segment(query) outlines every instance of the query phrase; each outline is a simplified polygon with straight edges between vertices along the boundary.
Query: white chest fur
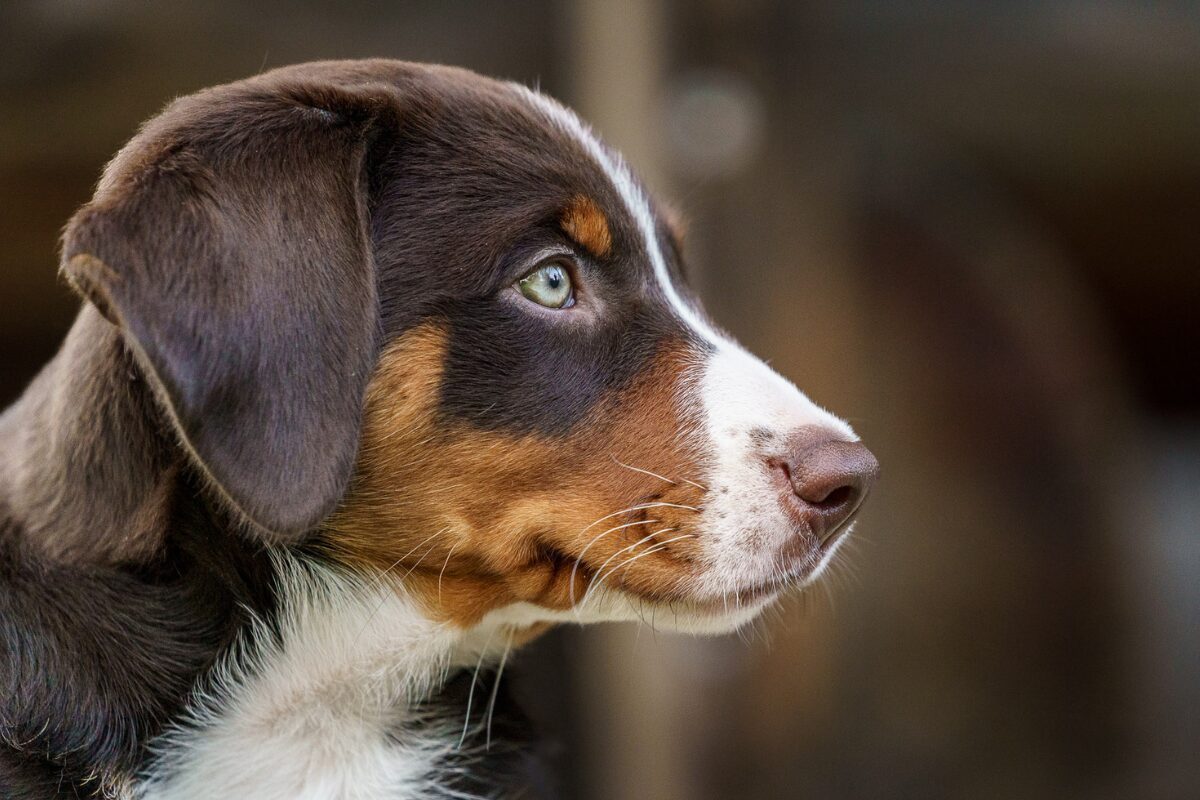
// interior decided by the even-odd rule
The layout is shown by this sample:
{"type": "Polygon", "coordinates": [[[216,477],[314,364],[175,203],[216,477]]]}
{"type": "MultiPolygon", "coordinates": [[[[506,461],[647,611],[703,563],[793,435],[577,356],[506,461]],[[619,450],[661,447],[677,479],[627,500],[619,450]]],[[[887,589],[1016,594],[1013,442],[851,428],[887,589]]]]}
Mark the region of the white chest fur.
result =
{"type": "Polygon", "coordinates": [[[403,800],[436,796],[447,759],[457,754],[463,720],[418,719],[413,707],[442,682],[449,667],[477,663],[502,654],[508,636],[490,627],[463,633],[430,621],[391,584],[364,584],[318,565],[290,559],[281,565],[284,588],[277,632],[258,623],[215,672],[184,722],[155,741],[151,771],[128,794],[137,800],[209,800],[213,798],[254,798],[258,800],[403,800]]]}

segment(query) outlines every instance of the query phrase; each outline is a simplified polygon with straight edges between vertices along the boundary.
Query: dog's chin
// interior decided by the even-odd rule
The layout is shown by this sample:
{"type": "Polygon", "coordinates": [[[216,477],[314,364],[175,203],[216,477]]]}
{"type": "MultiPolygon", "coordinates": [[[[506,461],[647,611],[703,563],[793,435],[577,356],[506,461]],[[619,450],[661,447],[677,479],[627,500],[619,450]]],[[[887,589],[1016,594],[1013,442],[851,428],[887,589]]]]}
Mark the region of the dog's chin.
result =
{"type": "Polygon", "coordinates": [[[554,617],[552,621],[585,624],[612,622],[630,622],[651,627],[656,630],[703,636],[712,636],[734,632],[750,623],[778,598],[779,592],[758,593],[743,598],[732,595],[726,600],[681,599],[668,602],[617,590],[606,594],[584,609],[548,612],[554,617]]]}
{"type": "Polygon", "coordinates": [[[568,609],[555,609],[522,602],[492,612],[485,621],[518,628],[548,624],[566,624],[589,625],[603,623],[633,623],[651,627],[656,630],[700,636],[713,636],[734,632],[753,621],[780,596],[782,589],[758,590],[742,594],[734,593],[721,599],[701,598],[682,598],[668,601],[618,589],[612,589],[590,599],[587,604],[568,609]]]}
{"type": "Polygon", "coordinates": [[[703,636],[719,635],[734,632],[753,621],[786,591],[785,587],[772,582],[740,591],[732,591],[719,596],[686,594],[667,598],[642,593],[622,587],[613,587],[591,597],[586,602],[569,609],[551,609],[520,603],[502,614],[517,623],[521,621],[582,624],[586,625],[619,622],[649,626],[657,630],[703,636]]]}
{"type": "Polygon", "coordinates": [[[669,613],[661,612],[656,615],[655,627],[676,632],[700,636],[712,636],[735,632],[752,622],[778,598],[779,592],[772,591],[743,599],[730,599],[727,604],[723,599],[719,604],[710,602],[681,603],[669,609],[669,613]]]}
{"type": "MultiPolygon", "coordinates": [[[[854,528],[853,523],[822,543],[794,549],[783,562],[779,555],[763,556],[754,568],[744,564],[712,564],[699,572],[679,575],[669,591],[644,590],[645,582],[614,575],[600,590],[583,592],[572,607],[548,607],[532,602],[519,602],[490,613],[491,621],[517,627],[560,623],[584,625],[618,622],[632,622],[659,630],[702,636],[718,635],[734,632],[754,621],[760,614],[787,593],[803,589],[820,578],[854,528]]],[[[563,556],[564,563],[575,559],[563,556]]]]}
{"type": "Polygon", "coordinates": [[[776,580],[770,581],[714,596],[710,595],[690,597],[665,603],[649,598],[630,597],[631,604],[637,608],[637,614],[629,619],[648,624],[657,629],[704,636],[732,633],[752,622],[790,589],[808,581],[783,582],[776,580]]]}
{"type": "Polygon", "coordinates": [[[785,568],[730,589],[717,592],[699,589],[695,592],[669,599],[643,594],[625,587],[619,587],[594,598],[584,607],[566,613],[574,622],[632,622],[649,625],[656,629],[696,635],[717,635],[734,632],[751,622],[786,593],[804,588],[819,580],[854,527],[853,523],[821,545],[801,553],[785,568]]]}

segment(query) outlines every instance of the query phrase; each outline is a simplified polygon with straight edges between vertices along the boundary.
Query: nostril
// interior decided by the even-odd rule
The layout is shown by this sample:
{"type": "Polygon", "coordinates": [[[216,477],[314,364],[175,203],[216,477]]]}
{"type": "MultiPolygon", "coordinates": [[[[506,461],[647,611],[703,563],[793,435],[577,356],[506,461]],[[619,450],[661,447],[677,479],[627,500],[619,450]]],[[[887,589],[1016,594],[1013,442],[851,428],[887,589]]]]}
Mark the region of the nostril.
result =
{"type": "Polygon", "coordinates": [[[855,499],[857,492],[855,489],[849,486],[839,486],[831,491],[825,498],[817,501],[807,501],[820,508],[833,510],[845,505],[851,505],[855,499]]]}
{"type": "Polygon", "coordinates": [[[843,528],[857,510],[878,473],[878,462],[862,443],[833,440],[830,433],[818,428],[802,428],[789,437],[786,458],[774,463],[790,486],[793,506],[808,528],[822,541],[826,541],[843,528]]]}

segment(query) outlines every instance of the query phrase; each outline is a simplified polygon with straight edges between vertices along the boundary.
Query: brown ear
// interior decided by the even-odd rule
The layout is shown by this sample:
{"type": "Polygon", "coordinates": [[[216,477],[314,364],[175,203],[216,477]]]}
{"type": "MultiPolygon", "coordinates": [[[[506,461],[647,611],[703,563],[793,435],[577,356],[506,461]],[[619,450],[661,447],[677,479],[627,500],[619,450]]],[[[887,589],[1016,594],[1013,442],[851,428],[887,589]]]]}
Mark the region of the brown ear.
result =
{"type": "Polygon", "coordinates": [[[374,135],[395,108],[388,90],[271,79],[271,75],[183,98],[146,126],[110,165],[93,200],[73,217],[64,236],[62,270],[69,282],[119,327],[147,373],[184,444],[224,499],[274,541],[295,541],[332,511],[347,486],[356,456],[364,391],[376,356],[377,302],[365,198],[365,154],[374,135]]]}

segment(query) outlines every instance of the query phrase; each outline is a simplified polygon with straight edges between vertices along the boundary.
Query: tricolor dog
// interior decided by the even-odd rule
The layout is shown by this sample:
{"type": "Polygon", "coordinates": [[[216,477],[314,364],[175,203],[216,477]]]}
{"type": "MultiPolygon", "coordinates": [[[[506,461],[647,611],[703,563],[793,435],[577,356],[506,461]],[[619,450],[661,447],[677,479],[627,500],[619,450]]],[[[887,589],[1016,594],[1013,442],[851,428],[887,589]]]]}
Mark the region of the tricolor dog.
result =
{"type": "Polygon", "coordinates": [[[878,467],[852,431],[712,325],[683,284],[680,235],[625,164],[570,111],[539,92],[458,69],[381,60],[290,67],[176,100],[119,152],[63,235],[61,273],[86,301],[60,352],[0,421],[0,795],[17,800],[95,796],[132,799],[510,797],[522,792],[520,761],[478,713],[493,698],[453,677],[502,664],[512,650],[555,623],[654,619],[663,626],[699,633],[730,631],[750,620],[787,588],[813,580],[835,555],[878,467]]]}

